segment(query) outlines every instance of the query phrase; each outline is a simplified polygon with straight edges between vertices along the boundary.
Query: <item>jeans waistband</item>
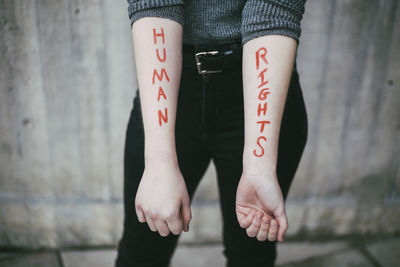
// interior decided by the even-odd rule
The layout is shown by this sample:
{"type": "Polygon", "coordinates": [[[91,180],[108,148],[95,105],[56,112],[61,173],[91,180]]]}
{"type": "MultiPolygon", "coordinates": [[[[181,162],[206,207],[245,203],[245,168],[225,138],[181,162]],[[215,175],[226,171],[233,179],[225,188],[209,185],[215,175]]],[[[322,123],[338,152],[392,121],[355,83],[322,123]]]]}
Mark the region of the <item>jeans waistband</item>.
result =
{"type": "Polygon", "coordinates": [[[242,47],[241,42],[233,42],[235,43],[212,44],[183,44],[182,50],[183,54],[183,68],[197,69],[199,74],[219,72],[232,68],[237,64],[241,63],[242,57],[242,47]]]}

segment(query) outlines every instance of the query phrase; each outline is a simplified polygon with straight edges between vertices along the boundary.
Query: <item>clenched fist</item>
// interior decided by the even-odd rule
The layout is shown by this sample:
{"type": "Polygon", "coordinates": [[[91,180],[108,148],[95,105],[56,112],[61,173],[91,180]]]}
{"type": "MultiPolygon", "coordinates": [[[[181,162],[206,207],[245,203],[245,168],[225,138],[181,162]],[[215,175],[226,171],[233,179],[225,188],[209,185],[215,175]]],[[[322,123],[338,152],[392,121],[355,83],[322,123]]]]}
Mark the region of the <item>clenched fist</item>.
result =
{"type": "Polygon", "coordinates": [[[168,164],[153,166],[145,169],[136,195],[135,204],[136,213],[140,222],[146,222],[152,231],[158,231],[161,236],[166,236],[171,232],[176,235],[180,234],[183,230],[187,232],[189,229],[189,223],[192,217],[190,207],[190,202],[185,182],[177,164],[168,164]]]}

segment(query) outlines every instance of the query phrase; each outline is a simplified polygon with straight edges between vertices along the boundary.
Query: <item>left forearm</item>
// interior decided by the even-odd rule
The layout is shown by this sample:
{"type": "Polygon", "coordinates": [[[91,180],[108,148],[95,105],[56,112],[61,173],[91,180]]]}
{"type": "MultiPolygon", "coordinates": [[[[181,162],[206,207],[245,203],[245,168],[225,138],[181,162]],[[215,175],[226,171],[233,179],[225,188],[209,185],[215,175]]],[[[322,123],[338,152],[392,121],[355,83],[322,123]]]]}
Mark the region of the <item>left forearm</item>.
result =
{"type": "Polygon", "coordinates": [[[244,44],[243,49],[243,82],[244,98],[245,120],[245,143],[243,155],[243,172],[252,175],[265,175],[276,171],[277,155],[280,127],[288,89],[293,68],[297,45],[296,40],[290,37],[279,35],[268,35],[253,39],[244,44]]]}

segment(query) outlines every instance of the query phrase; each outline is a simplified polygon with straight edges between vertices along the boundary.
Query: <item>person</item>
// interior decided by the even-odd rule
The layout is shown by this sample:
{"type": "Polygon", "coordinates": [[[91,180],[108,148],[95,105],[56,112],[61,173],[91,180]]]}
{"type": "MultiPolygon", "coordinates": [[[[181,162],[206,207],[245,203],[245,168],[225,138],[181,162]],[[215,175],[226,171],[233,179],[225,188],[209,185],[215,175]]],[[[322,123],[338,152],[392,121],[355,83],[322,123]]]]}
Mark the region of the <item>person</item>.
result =
{"type": "Polygon", "coordinates": [[[188,231],[191,218],[190,200],[211,160],[215,163],[222,212],[224,253],[227,267],[274,266],[277,254],[276,241],[282,242],[289,225],[287,219],[284,202],[302,155],[307,139],[307,114],[295,61],[297,48],[301,31],[300,23],[303,17],[305,0],[199,0],[128,0],[128,11],[131,23],[138,84],[126,133],[124,168],[124,228],[115,263],[116,267],[129,266],[170,266],[171,259],[182,231],[188,231]]]}

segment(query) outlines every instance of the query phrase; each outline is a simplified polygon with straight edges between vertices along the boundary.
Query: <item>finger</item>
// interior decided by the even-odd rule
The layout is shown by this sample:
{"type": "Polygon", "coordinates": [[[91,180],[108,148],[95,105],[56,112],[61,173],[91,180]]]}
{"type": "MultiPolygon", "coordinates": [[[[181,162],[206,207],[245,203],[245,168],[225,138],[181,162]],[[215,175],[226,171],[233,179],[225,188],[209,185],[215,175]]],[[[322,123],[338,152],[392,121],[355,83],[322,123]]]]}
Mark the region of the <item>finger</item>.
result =
{"type": "Polygon", "coordinates": [[[143,223],[147,221],[146,220],[144,214],[142,210],[139,206],[135,206],[136,214],[138,218],[139,222],[143,223]]]}
{"type": "Polygon", "coordinates": [[[190,201],[189,197],[187,197],[183,199],[181,205],[181,212],[183,220],[183,230],[186,232],[190,231],[189,230],[189,224],[192,218],[192,216],[190,206],[190,201]]]}
{"type": "Polygon", "coordinates": [[[236,212],[243,214],[246,216],[247,215],[253,210],[252,208],[241,206],[243,205],[236,204],[236,212]]]}
{"type": "Polygon", "coordinates": [[[261,223],[261,219],[263,215],[263,213],[258,211],[254,217],[252,224],[246,229],[246,231],[249,237],[253,237],[257,236],[258,232],[259,232],[261,223]]]}
{"type": "Polygon", "coordinates": [[[173,220],[167,220],[166,222],[168,226],[168,227],[173,234],[177,235],[181,233],[183,229],[183,223],[182,218],[177,218],[173,220]]]}
{"type": "Polygon", "coordinates": [[[270,224],[268,236],[268,240],[271,241],[275,241],[276,239],[277,230],[278,226],[277,221],[274,219],[273,219],[270,224]]]}
{"type": "Polygon", "coordinates": [[[253,220],[253,219],[255,212],[256,211],[252,210],[248,214],[244,219],[238,218],[239,223],[242,228],[246,228],[250,226],[253,220]]]}
{"type": "MultiPolygon", "coordinates": [[[[249,214],[244,214],[239,211],[236,211],[236,214],[237,220],[239,223],[240,225],[242,221],[246,219],[247,216],[249,216],[249,214]]],[[[250,222],[251,224],[251,221],[250,222]]]]}
{"type": "Polygon", "coordinates": [[[150,217],[145,214],[147,213],[143,214],[145,215],[145,219],[148,225],[151,230],[151,231],[156,232],[157,232],[157,229],[153,221],[150,217]]]}
{"type": "Polygon", "coordinates": [[[288,228],[288,222],[287,217],[285,212],[283,212],[279,217],[278,215],[277,220],[279,224],[278,236],[278,240],[281,242],[285,241],[284,240],[284,235],[288,228]]]}
{"type": "Polygon", "coordinates": [[[165,236],[169,235],[170,231],[166,222],[162,220],[158,219],[154,221],[154,223],[157,229],[161,236],[165,237],[165,236]]]}
{"type": "Polygon", "coordinates": [[[265,241],[268,237],[269,226],[269,222],[270,220],[266,217],[264,216],[262,219],[260,230],[258,234],[257,235],[257,240],[261,241],[265,241]]]}

